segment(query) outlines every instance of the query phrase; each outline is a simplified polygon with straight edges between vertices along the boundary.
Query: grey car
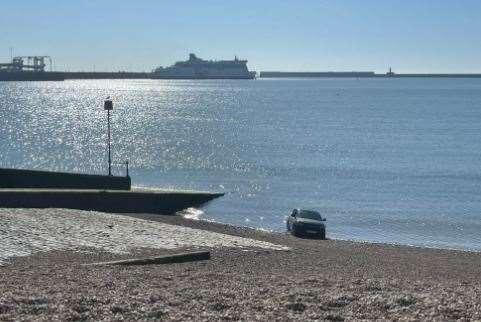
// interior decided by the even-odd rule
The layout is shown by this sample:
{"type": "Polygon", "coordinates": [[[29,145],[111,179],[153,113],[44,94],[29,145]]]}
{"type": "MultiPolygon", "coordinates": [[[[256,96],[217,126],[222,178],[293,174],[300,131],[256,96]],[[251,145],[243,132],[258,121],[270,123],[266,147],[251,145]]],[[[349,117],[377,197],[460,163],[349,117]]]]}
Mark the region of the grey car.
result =
{"type": "Polygon", "coordinates": [[[325,239],[326,227],[325,223],[326,219],[321,217],[321,216],[317,211],[297,209],[294,209],[288,217],[286,221],[287,230],[295,236],[306,235],[315,235],[322,239],[325,239]]]}

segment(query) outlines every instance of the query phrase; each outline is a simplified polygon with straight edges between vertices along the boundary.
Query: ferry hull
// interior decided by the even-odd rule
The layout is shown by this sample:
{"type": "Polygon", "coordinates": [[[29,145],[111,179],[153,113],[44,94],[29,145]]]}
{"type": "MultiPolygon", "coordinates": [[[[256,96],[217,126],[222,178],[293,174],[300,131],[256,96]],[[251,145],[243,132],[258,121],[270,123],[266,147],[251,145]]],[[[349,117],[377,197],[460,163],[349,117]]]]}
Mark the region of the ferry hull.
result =
{"type": "Polygon", "coordinates": [[[173,75],[159,75],[154,74],[150,77],[153,79],[168,79],[189,80],[196,80],[205,79],[203,80],[212,79],[254,79],[256,78],[255,74],[242,76],[220,76],[222,75],[216,76],[195,76],[173,75]]]}

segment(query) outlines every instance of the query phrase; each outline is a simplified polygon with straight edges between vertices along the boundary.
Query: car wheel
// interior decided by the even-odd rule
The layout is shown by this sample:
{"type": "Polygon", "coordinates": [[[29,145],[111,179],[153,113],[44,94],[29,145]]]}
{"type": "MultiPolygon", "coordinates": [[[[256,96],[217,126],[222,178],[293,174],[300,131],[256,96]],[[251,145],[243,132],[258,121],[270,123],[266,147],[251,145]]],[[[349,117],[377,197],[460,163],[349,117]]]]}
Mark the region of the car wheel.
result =
{"type": "Polygon", "coordinates": [[[319,238],[323,240],[326,239],[326,235],[325,230],[321,230],[319,234],[319,238]]]}
{"type": "Polygon", "coordinates": [[[298,232],[296,228],[294,227],[296,226],[292,226],[291,229],[291,231],[292,235],[297,237],[298,236],[298,232]]]}

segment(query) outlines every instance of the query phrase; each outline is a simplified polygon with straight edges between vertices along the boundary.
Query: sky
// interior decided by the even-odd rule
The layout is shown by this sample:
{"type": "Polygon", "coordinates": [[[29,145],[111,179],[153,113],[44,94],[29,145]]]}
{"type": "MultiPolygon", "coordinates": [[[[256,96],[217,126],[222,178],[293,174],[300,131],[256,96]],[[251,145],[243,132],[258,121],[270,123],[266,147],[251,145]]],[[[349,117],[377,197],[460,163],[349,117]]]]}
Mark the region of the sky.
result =
{"type": "Polygon", "coordinates": [[[0,61],[9,61],[11,47],[16,55],[52,55],[56,70],[137,71],[149,71],[160,65],[167,66],[179,60],[185,60],[191,51],[204,59],[233,59],[235,55],[248,61],[249,69],[259,71],[275,70],[290,71],[367,71],[386,72],[390,65],[395,72],[439,72],[481,73],[481,1],[477,0],[291,0],[176,0],[78,0],[74,1],[54,0],[1,0],[0,25],[0,61]]]}

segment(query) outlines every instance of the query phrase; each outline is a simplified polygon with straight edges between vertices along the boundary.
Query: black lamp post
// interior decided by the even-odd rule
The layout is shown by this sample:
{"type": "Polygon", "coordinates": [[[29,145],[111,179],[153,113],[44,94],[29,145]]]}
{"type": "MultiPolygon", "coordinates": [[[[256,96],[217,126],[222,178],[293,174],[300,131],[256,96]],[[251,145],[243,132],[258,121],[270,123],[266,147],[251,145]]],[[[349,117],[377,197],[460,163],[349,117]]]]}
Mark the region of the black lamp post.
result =
{"type": "Polygon", "coordinates": [[[110,124],[110,111],[113,110],[113,103],[111,99],[110,101],[110,97],[106,97],[108,98],[104,101],[104,108],[107,112],[108,130],[108,175],[110,176],[112,175],[111,170],[111,166],[112,162],[111,157],[111,143],[110,124]]]}

